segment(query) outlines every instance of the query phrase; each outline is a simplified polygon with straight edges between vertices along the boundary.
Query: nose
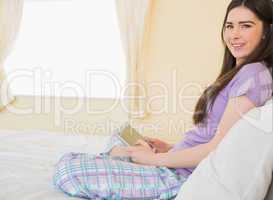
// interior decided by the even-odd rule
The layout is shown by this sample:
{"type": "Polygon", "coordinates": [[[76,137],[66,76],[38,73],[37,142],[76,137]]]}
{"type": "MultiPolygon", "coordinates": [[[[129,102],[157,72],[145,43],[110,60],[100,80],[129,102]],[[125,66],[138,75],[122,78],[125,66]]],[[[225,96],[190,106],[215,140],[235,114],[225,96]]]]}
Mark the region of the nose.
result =
{"type": "Polygon", "coordinates": [[[241,32],[239,27],[234,27],[232,30],[231,35],[232,39],[237,39],[241,37],[241,32]]]}

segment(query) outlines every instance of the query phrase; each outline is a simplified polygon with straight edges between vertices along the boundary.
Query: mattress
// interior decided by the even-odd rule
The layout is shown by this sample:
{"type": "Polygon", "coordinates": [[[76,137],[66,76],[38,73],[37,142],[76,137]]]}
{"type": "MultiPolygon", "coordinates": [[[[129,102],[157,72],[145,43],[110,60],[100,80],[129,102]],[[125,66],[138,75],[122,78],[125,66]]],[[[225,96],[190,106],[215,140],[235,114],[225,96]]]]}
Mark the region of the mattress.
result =
{"type": "Polygon", "coordinates": [[[38,131],[0,131],[0,200],[56,200],[79,199],[67,196],[55,188],[52,183],[52,177],[54,165],[63,154],[67,152],[84,152],[97,154],[102,151],[109,136],[75,134],[63,133],[57,133],[38,131]]]}

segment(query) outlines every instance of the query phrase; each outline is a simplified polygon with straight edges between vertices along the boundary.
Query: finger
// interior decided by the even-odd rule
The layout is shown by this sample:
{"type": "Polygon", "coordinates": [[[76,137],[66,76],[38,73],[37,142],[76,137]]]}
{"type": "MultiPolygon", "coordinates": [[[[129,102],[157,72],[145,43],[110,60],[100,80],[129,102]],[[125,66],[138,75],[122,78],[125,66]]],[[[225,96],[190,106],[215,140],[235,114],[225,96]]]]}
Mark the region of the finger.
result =
{"type": "Polygon", "coordinates": [[[157,153],[157,149],[154,147],[153,146],[152,151],[153,153],[157,153]]]}
{"type": "Polygon", "coordinates": [[[142,145],[142,141],[141,140],[137,140],[137,141],[134,145],[134,146],[138,146],[142,145]]]}
{"type": "Polygon", "coordinates": [[[145,138],[145,141],[149,143],[153,144],[157,142],[157,139],[153,138],[145,138]]]}
{"type": "Polygon", "coordinates": [[[139,146],[149,147],[148,143],[143,140],[138,140],[135,145],[141,145],[139,146]]]}
{"type": "Polygon", "coordinates": [[[131,157],[131,159],[134,163],[138,163],[136,158],[131,157]]]}
{"type": "Polygon", "coordinates": [[[144,139],[147,140],[151,140],[153,138],[146,136],[144,136],[144,139]]]}
{"type": "Polygon", "coordinates": [[[153,143],[144,141],[143,140],[142,145],[145,147],[149,147],[147,148],[153,149],[154,148],[153,143]]]}
{"type": "Polygon", "coordinates": [[[128,146],[130,147],[126,147],[125,150],[127,153],[131,153],[136,150],[136,148],[132,146],[128,146]]]}
{"type": "Polygon", "coordinates": [[[148,142],[154,141],[154,138],[149,137],[145,136],[144,137],[145,142],[146,141],[150,141],[148,142]]]}
{"type": "Polygon", "coordinates": [[[140,141],[139,139],[135,145],[136,146],[141,146],[146,147],[152,150],[154,148],[154,144],[152,142],[148,141],[147,141],[140,139],[140,141]]]}

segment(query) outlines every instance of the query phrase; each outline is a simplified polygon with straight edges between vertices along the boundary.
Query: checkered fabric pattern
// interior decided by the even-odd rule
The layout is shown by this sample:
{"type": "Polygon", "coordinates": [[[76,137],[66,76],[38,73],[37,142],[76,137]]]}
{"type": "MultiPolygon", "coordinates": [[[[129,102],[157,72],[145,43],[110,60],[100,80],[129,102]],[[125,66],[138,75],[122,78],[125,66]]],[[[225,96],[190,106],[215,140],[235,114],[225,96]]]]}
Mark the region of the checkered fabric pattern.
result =
{"type": "Polygon", "coordinates": [[[133,199],[144,200],[160,199],[162,200],[175,198],[181,186],[186,180],[185,178],[177,174],[175,170],[164,167],[160,167],[141,165],[131,162],[129,158],[115,157],[109,156],[109,152],[113,146],[120,145],[127,145],[118,140],[118,137],[112,136],[109,141],[105,151],[98,155],[83,153],[68,153],[63,156],[56,165],[53,180],[55,186],[67,194],[74,197],[80,197],[94,200],[98,199],[113,200],[133,199]]]}

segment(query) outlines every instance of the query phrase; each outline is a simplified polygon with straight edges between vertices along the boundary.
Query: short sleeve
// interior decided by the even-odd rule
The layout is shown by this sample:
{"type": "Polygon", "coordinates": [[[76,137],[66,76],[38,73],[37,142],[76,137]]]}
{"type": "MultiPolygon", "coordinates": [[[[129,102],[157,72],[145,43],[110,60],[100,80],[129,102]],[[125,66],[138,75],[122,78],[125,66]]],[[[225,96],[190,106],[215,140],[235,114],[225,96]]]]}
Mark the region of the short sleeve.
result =
{"type": "Polygon", "coordinates": [[[260,106],[264,105],[266,101],[272,98],[272,87],[273,89],[272,76],[270,70],[260,63],[253,63],[251,64],[245,65],[236,75],[232,81],[232,82],[229,93],[229,98],[231,98],[236,97],[244,95],[248,97],[257,107],[260,106]]]}

